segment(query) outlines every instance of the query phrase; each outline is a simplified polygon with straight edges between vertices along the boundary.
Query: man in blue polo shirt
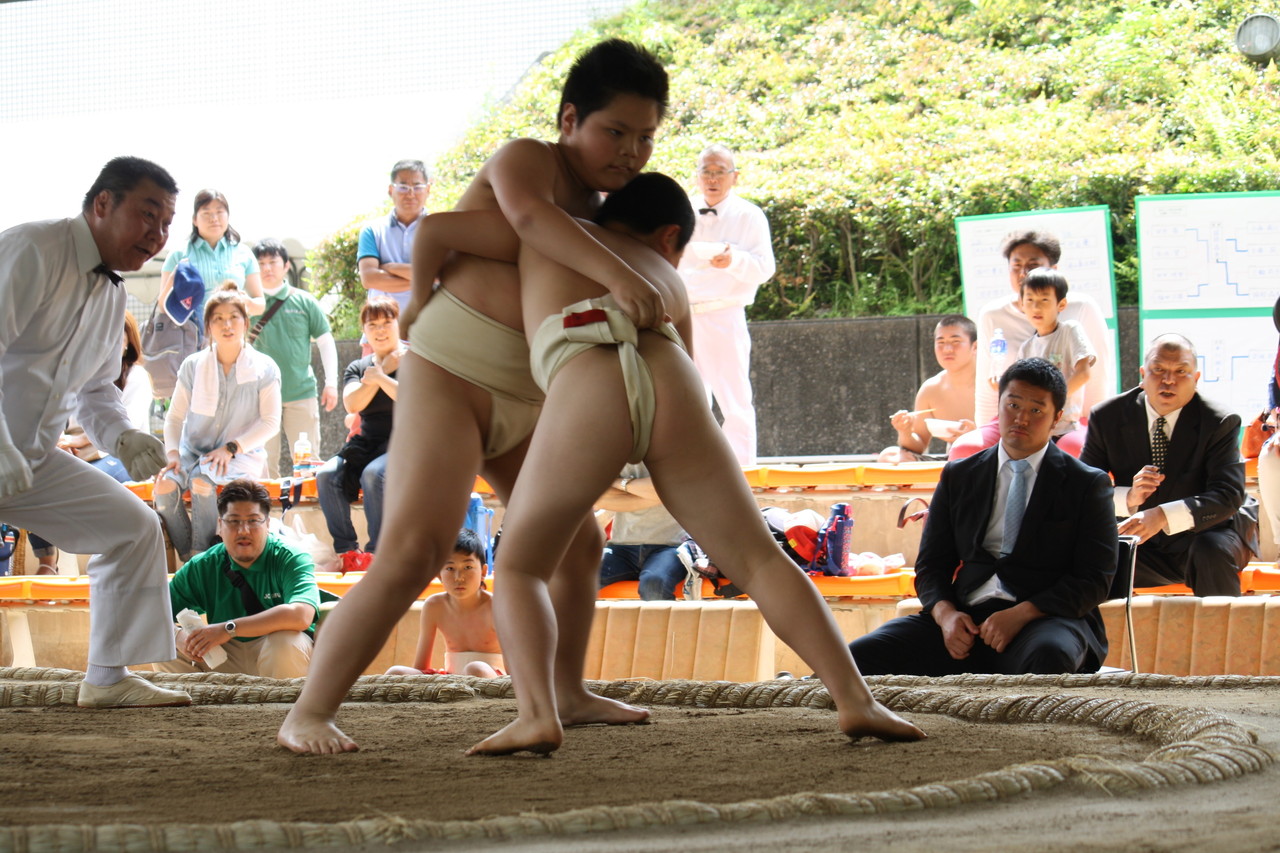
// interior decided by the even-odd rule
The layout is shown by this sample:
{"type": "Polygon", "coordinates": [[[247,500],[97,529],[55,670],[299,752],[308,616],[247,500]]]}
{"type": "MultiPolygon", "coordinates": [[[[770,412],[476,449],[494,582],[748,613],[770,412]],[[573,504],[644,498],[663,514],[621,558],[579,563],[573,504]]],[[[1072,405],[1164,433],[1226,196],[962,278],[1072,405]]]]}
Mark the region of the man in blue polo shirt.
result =
{"type": "Polygon", "coordinates": [[[362,284],[371,296],[384,294],[398,302],[403,313],[410,297],[411,281],[410,265],[414,235],[418,224],[426,214],[425,205],[430,189],[430,179],[425,166],[420,160],[401,160],[393,166],[388,193],[394,203],[394,209],[387,215],[370,222],[361,230],[358,246],[358,268],[362,284]]]}

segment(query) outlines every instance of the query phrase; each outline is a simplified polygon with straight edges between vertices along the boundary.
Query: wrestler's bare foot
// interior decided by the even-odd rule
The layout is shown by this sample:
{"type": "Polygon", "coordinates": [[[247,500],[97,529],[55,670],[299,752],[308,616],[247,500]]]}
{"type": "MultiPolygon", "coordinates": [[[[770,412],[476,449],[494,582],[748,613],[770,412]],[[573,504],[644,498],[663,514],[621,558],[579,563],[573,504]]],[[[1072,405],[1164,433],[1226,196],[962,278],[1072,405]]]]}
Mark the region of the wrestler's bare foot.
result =
{"type": "Polygon", "coordinates": [[[649,710],[630,705],[585,691],[580,694],[565,698],[558,698],[557,703],[561,725],[565,727],[590,725],[594,724],[617,725],[646,724],[650,715],[649,710]]]}
{"type": "Polygon", "coordinates": [[[505,727],[476,744],[466,751],[466,755],[508,755],[524,751],[547,756],[560,747],[563,739],[562,727],[555,720],[545,723],[518,718],[505,727]]]}
{"type": "Polygon", "coordinates": [[[296,753],[311,754],[337,754],[359,750],[358,745],[337,727],[332,718],[321,716],[313,716],[302,712],[295,706],[288,714],[277,735],[278,744],[296,753]]]}
{"type": "Polygon", "coordinates": [[[887,741],[910,741],[926,739],[927,735],[919,728],[898,716],[876,701],[867,706],[849,711],[839,711],[839,728],[853,740],[865,737],[872,737],[887,741]]]}

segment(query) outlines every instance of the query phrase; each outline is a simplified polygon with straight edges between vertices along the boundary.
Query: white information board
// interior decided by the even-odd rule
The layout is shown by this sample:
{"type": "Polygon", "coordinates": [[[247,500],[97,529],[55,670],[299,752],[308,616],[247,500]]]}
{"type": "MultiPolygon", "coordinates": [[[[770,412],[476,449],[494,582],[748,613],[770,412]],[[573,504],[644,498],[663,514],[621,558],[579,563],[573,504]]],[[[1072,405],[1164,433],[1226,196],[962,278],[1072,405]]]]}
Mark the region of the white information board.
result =
{"type": "Polygon", "coordinates": [[[1137,230],[1140,254],[1140,308],[1145,311],[1263,308],[1270,309],[1280,295],[1280,193],[1263,192],[1139,197],[1136,201],[1137,230]]]}
{"type": "MultiPolygon", "coordinates": [[[[1031,211],[959,218],[955,219],[966,316],[976,320],[982,308],[993,300],[1012,296],[1007,263],[1000,250],[1009,233],[1024,231],[1044,231],[1052,234],[1059,240],[1062,252],[1058,268],[1068,280],[1071,293],[1085,292],[1095,299],[1110,332],[1110,341],[1090,341],[1098,353],[1102,374],[1108,381],[1090,385],[1100,399],[1120,391],[1124,385],[1119,374],[1119,341],[1112,259],[1109,207],[1104,206],[1031,211]]],[[[983,410],[983,393],[980,389],[978,409],[983,410]]]]}
{"type": "Polygon", "coordinates": [[[1201,363],[1200,393],[1249,420],[1267,405],[1267,385],[1276,358],[1277,338],[1271,310],[1280,294],[1280,192],[1243,193],[1143,196],[1135,201],[1140,268],[1139,283],[1140,324],[1144,351],[1154,336],[1172,331],[1183,335],[1194,343],[1201,363]]]}
{"type": "Polygon", "coordinates": [[[1006,236],[1015,231],[1037,230],[1052,233],[1061,243],[1062,255],[1058,268],[1068,280],[1071,290],[1088,293],[1096,300],[1110,328],[1115,328],[1116,304],[1112,266],[1109,207],[1096,206],[1060,210],[1034,211],[959,218],[955,219],[966,314],[973,318],[988,301],[1011,294],[1007,264],[1000,251],[1006,236]]]}

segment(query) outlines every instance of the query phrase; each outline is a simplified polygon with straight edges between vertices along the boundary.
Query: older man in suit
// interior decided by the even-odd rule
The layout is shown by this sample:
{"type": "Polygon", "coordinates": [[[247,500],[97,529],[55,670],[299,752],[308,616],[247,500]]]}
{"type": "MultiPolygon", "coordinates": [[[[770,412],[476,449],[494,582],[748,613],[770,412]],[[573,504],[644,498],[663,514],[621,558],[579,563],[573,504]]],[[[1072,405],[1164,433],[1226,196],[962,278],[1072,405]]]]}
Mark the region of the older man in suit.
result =
{"type": "Polygon", "coordinates": [[[1257,552],[1257,503],[1245,493],[1243,462],[1238,451],[1240,419],[1202,398],[1196,390],[1200,374],[1194,345],[1179,334],[1156,337],[1143,360],[1141,385],[1094,408],[1080,461],[1111,473],[1115,481],[1114,504],[1120,532],[1140,537],[1135,584],[1142,587],[1185,582],[1197,596],[1240,594],[1239,572],[1257,552]]]}
{"type": "Polygon", "coordinates": [[[1073,459],[1050,442],[1051,431],[1065,404],[1066,386],[1061,373],[1045,360],[1034,358],[1018,361],[1002,375],[999,385],[999,444],[971,457],[950,463],[943,471],[924,530],[916,568],[916,589],[923,606],[922,613],[895,619],[849,645],[863,674],[1056,673],[1095,671],[1105,657],[1108,643],[1097,606],[1107,597],[1116,566],[1117,533],[1111,510],[1111,484],[1106,475],[1073,459]]]}

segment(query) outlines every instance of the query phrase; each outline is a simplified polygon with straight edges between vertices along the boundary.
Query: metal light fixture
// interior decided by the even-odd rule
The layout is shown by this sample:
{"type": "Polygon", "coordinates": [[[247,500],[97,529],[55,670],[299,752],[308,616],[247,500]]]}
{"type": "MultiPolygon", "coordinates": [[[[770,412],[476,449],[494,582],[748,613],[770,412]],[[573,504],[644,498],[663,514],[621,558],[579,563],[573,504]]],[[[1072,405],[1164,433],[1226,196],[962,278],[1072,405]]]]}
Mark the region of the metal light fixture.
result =
{"type": "Polygon", "coordinates": [[[1280,20],[1270,14],[1251,14],[1238,25],[1235,35],[1235,43],[1239,51],[1251,62],[1263,67],[1280,55],[1280,20]]]}

